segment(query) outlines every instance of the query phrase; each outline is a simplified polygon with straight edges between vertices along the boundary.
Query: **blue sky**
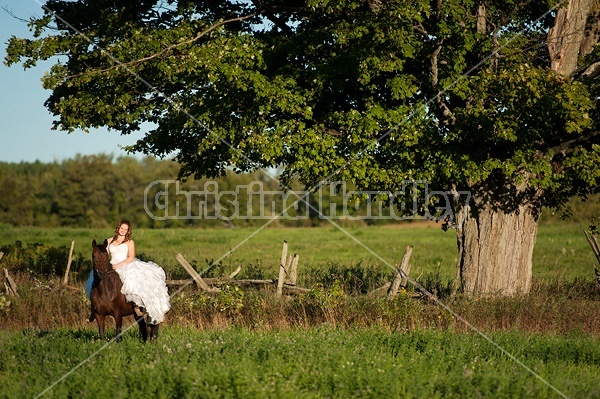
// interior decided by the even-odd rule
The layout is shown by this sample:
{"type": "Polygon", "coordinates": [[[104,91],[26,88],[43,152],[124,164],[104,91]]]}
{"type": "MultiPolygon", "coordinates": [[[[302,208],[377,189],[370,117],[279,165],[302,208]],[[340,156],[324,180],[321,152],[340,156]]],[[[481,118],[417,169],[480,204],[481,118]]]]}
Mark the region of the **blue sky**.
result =
{"type": "MultiPolygon", "coordinates": [[[[53,117],[43,105],[50,93],[42,88],[40,79],[53,62],[49,62],[24,71],[20,64],[7,67],[0,62],[0,162],[52,162],[72,158],[77,155],[110,154],[116,157],[127,155],[119,146],[133,144],[143,133],[133,136],[122,136],[116,131],[98,130],[87,133],[80,131],[70,133],[51,129],[53,117]]],[[[31,37],[27,24],[12,17],[3,8],[8,9],[18,17],[28,19],[31,15],[43,15],[43,8],[34,0],[0,0],[0,60],[4,60],[6,52],[6,43],[12,35],[20,37],[31,37]]]]}

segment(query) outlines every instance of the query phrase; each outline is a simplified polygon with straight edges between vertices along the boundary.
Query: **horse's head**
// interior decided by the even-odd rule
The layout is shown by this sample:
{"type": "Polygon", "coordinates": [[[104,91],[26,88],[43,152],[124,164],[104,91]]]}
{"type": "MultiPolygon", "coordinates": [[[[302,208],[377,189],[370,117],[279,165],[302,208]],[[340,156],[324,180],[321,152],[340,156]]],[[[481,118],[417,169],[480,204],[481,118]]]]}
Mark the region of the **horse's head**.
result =
{"type": "Polygon", "coordinates": [[[92,252],[93,267],[95,272],[101,279],[105,277],[108,273],[113,271],[112,267],[109,261],[109,255],[107,249],[108,245],[108,241],[105,239],[103,244],[99,245],[97,244],[95,238],[92,242],[93,251],[92,252]]]}

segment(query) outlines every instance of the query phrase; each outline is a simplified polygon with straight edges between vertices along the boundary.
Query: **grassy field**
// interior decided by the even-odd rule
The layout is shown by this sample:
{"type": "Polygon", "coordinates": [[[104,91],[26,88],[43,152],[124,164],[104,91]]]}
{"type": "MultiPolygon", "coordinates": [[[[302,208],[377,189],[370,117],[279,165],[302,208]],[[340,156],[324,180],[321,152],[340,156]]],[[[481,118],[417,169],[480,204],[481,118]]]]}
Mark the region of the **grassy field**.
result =
{"type": "MultiPolygon", "coordinates": [[[[391,279],[393,271],[388,264],[398,264],[407,245],[414,245],[411,275],[430,289],[446,287],[455,274],[456,250],[454,231],[444,232],[435,225],[416,225],[331,228],[199,229],[134,230],[138,254],[162,265],[170,278],[189,278],[174,258],[180,252],[200,271],[219,258],[223,261],[207,274],[223,276],[242,264],[242,277],[276,278],[283,239],[288,241],[290,252],[300,254],[299,284],[313,288],[308,294],[280,298],[271,290],[242,289],[227,285],[215,296],[190,288],[171,292],[171,306],[157,343],[142,344],[135,328],[126,330],[122,344],[98,340],[96,326],[85,321],[90,304],[80,288],[89,270],[91,240],[107,238],[111,231],[91,229],[0,228],[0,248],[30,248],[25,258],[9,253],[0,261],[0,267],[16,267],[19,261],[32,271],[15,273],[21,298],[0,296],[0,398],[29,397],[94,397],[259,398],[368,397],[429,398],[600,397],[598,378],[600,366],[600,293],[592,276],[596,261],[582,233],[585,223],[541,224],[534,254],[534,285],[531,293],[525,297],[477,300],[460,296],[441,297],[454,316],[436,302],[413,298],[406,291],[393,300],[363,294],[391,279]],[[72,240],[84,268],[71,275],[71,288],[61,285],[61,275],[45,276],[36,272],[45,262],[62,259],[72,240]],[[475,332],[489,336],[494,345],[475,332]]],[[[107,336],[114,339],[114,324],[109,322],[107,336]]]]}
{"type": "Polygon", "coordinates": [[[121,344],[110,344],[94,340],[90,330],[25,331],[18,333],[0,332],[0,381],[2,398],[27,397],[127,398],[132,397],[185,398],[383,398],[517,398],[591,398],[600,396],[598,377],[600,371],[600,341],[578,334],[558,337],[529,335],[513,332],[494,334],[490,338],[522,363],[516,362],[480,336],[450,332],[424,331],[409,333],[391,333],[374,329],[343,330],[324,327],[307,330],[259,331],[233,329],[202,331],[186,328],[168,327],[163,329],[159,343],[146,345],[127,335],[121,344]]]}
{"type": "MultiPolygon", "coordinates": [[[[240,264],[262,270],[266,277],[274,279],[277,275],[283,240],[288,240],[290,252],[299,254],[299,284],[307,275],[304,271],[334,265],[342,267],[367,266],[381,273],[394,273],[388,264],[394,265],[398,264],[407,245],[413,245],[411,276],[424,278],[434,276],[442,281],[454,278],[457,256],[455,231],[444,232],[435,224],[406,224],[393,226],[347,227],[340,229],[334,227],[314,228],[267,228],[260,230],[253,228],[215,229],[136,229],[133,236],[139,254],[160,264],[171,278],[182,278],[187,276],[175,259],[176,253],[182,253],[201,272],[212,262],[221,258],[223,271],[231,271],[240,264]]],[[[569,281],[578,278],[592,278],[596,260],[584,237],[582,230],[588,226],[584,223],[556,223],[540,226],[533,261],[534,279],[559,279],[569,281]]],[[[39,243],[49,246],[68,246],[75,240],[75,252],[80,253],[85,260],[90,257],[92,239],[102,240],[111,234],[110,230],[92,229],[79,229],[17,228],[5,226],[0,230],[0,246],[14,243],[18,240],[24,244],[39,243]]]]}

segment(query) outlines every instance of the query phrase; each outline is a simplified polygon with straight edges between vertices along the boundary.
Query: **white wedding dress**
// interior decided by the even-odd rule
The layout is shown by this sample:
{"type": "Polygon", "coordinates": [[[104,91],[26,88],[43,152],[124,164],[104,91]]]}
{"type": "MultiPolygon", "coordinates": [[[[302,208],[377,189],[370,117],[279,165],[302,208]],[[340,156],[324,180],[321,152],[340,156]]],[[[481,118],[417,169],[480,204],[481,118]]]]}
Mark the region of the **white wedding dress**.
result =
{"type": "MultiPolygon", "coordinates": [[[[123,284],[121,291],[126,297],[127,300],[133,302],[140,307],[144,308],[151,320],[151,324],[157,324],[163,322],[166,314],[170,309],[170,303],[168,291],[165,281],[166,277],[163,269],[153,262],[146,262],[135,258],[132,262],[126,265],[119,267],[116,271],[120,277],[123,284]]],[[[111,264],[117,264],[128,258],[128,246],[124,243],[117,245],[110,243],[108,250],[111,256],[111,264]]]]}

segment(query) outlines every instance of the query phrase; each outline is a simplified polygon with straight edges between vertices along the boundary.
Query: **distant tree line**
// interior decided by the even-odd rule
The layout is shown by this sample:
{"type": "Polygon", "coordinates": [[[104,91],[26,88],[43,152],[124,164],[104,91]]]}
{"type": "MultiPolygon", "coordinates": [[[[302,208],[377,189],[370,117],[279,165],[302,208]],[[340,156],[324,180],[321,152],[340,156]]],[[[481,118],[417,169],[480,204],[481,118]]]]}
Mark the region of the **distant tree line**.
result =
{"type": "Polygon", "coordinates": [[[141,161],[128,157],[120,158],[113,162],[113,157],[106,155],[80,156],[60,162],[46,163],[38,162],[0,163],[0,186],[3,194],[0,199],[0,222],[17,226],[61,226],[106,227],[115,223],[118,217],[127,216],[139,223],[143,221],[138,201],[138,194],[143,191],[144,183],[153,176],[170,176],[176,172],[176,165],[147,158],[141,161]]]}
{"type": "MultiPolygon", "coordinates": [[[[32,162],[10,163],[0,162],[0,224],[48,227],[66,226],[110,228],[119,218],[128,218],[138,227],[147,228],[229,224],[233,221],[213,218],[200,218],[195,210],[196,217],[188,219],[185,198],[174,191],[180,165],[170,160],[160,160],[150,156],[140,159],[132,157],[120,157],[115,159],[110,155],[79,156],[72,159],[52,163],[32,162]],[[154,196],[157,190],[166,186],[170,195],[168,209],[172,212],[178,205],[180,217],[167,219],[151,217],[147,211],[148,206],[154,206],[154,196]],[[155,189],[146,194],[149,186],[155,189]]],[[[237,174],[231,172],[219,179],[209,181],[221,191],[226,190],[235,192],[237,186],[249,185],[253,182],[260,181],[264,189],[273,191],[278,189],[278,184],[263,173],[237,174]]],[[[184,191],[203,190],[209,179],[189,179],[178,183],[177,189],[184,191]]],[[[159,199],[166,199],[159,195],[159,199]]]]}
{"type": "MultiPolygon", "coordinates": [[[[195,179],[177,180],[180,165],[170,160],[160,160],[150,156],[140,159],[133,157],[115,157],[101,154],[86,156],[79,155],[72,159],[52,163],[32,162],[10,163],[0,162],[0,224],[19,226],[57,227],[62,226],[107,228],[114,225],[119,218],[127,218],[138,227],[154,228],[169,227],[197,227],[258,225],[266,223],[268,218],[287,208],[286,215],[291,217],[279,217],[275,224],[293,226],[310,226],[323,222],[316,211],[301,201],[293,204],[298,198],[292,194],[287,199],[279,194],[285,191],[278,184],[275,170],[271,172],[274,178],[262,172],[236,174],[231,170],[219,179],[195,179]]],[[[324,212],[330,211],[328,190],[323,190],[325,201],[321,206],[324,212]]],[[[318,201],[312,196],[308,199],[316,207],[318,201]]]]}

